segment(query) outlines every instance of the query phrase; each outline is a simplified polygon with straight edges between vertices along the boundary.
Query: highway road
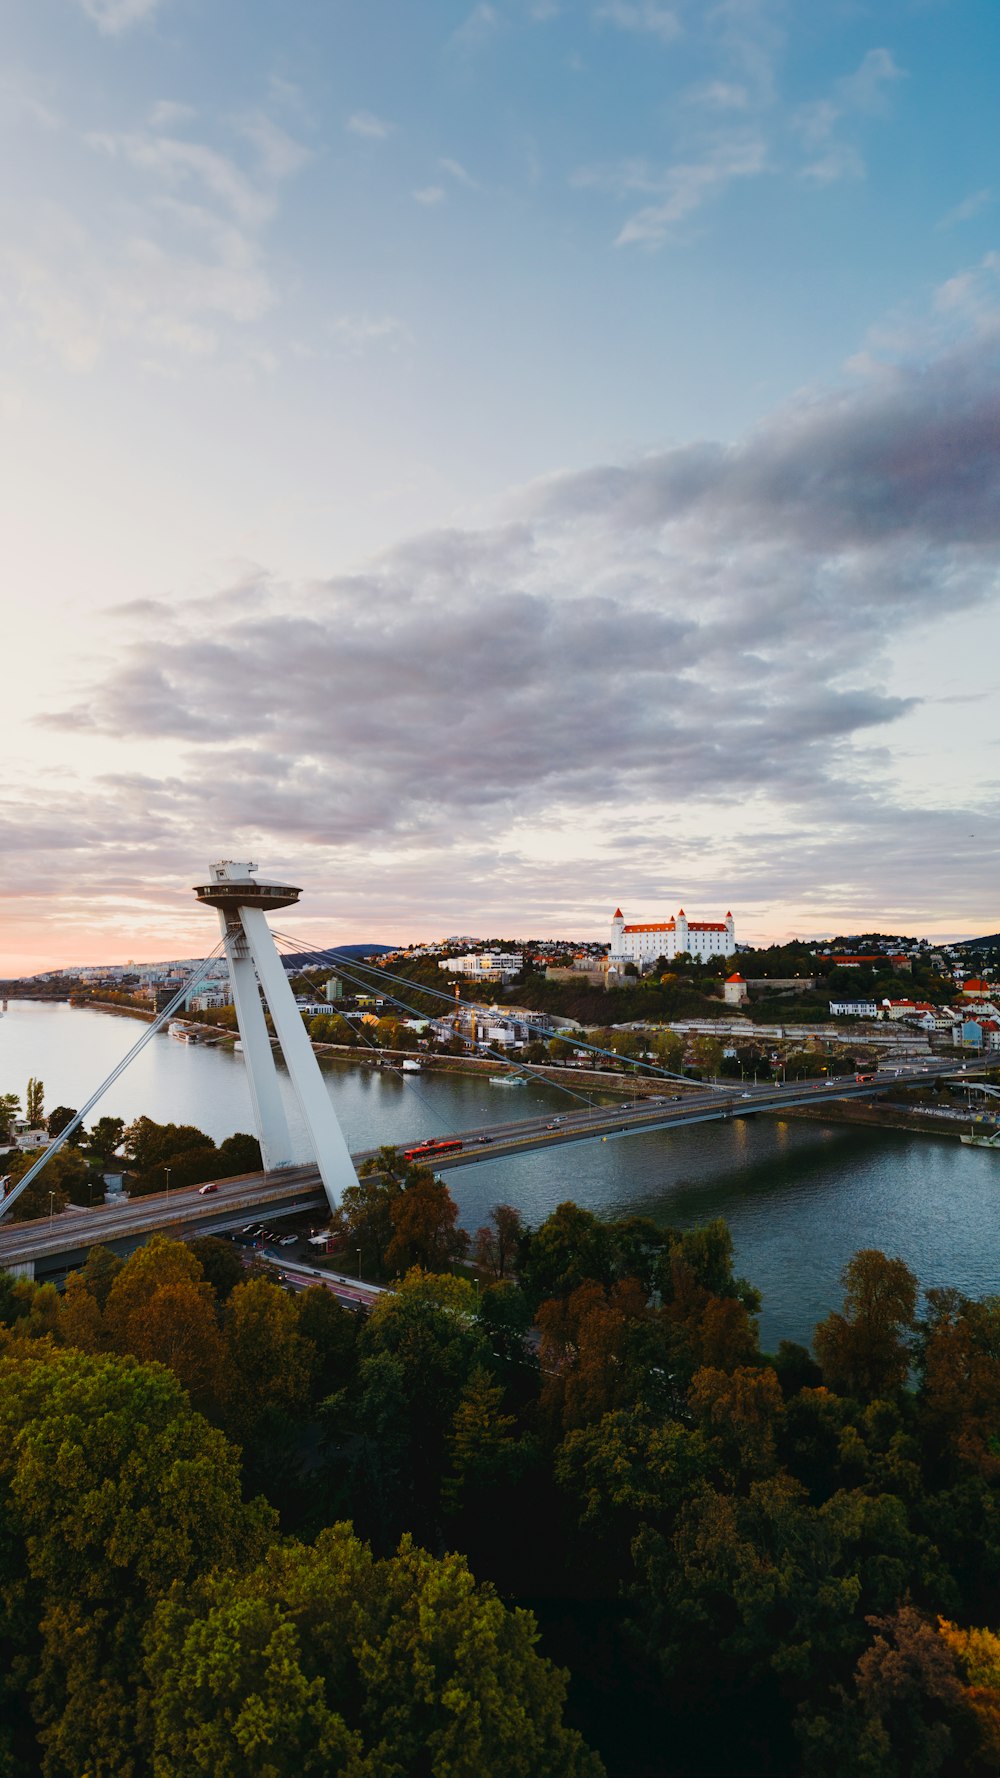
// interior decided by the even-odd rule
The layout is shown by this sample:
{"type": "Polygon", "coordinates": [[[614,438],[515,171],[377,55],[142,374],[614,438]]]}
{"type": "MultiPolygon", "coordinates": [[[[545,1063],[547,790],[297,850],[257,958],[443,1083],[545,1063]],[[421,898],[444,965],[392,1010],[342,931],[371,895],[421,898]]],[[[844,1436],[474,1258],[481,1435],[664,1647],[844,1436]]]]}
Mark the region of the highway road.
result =
{"type": "MultiPolygon", "coordinates": [[[[58,1215],[29,1222],[0,1224],[0,1268],[29,1271],[40,1277],[58,1277],[83,1262],[90,1247],[101,1242],[125,1253],[156,1230],[168,1230],[182,1237],[231,1231],[266,1214],[268,1222],[306,1211],[326,1212],[325,1197],[316,1167],[304,1165],[266,1174],[251,1174],[217,1182],[216,1189],[203,1197],[195,1187],[82,1209],[70,1207],[58,1215]]],[[[456,1153],[432,1157],[436,1172],[570,1142],[619,1139],[628,1135],[854,1097],[866,1098],[896,1085],[920,1085],[939,1075],[975,1075],[981,1064],[957,1064],[933,1058],[910,1065],[897,1061],[880,1069],[873,1080],[858,1082],[850,1077],[785,1083],[672,1086],[666,1082],[663,1097],[645,1097],[632,1104],[575,1107],[557,1115],[533,1113],[523,1119],[456,1132],[463,1145],[456,1153]]],[[[356,1167],[377,1154],[371,1148],[353,1155],[356,1167]]]]}

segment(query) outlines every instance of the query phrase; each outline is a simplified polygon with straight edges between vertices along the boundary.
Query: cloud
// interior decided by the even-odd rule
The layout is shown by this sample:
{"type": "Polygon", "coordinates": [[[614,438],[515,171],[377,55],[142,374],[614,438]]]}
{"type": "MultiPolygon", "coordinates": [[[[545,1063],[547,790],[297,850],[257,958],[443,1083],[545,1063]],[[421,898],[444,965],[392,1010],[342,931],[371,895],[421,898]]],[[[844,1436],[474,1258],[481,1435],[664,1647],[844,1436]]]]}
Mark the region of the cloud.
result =
{"type": "Polygon", "coordinates": [[[78,0],[85,14],[103,34],[116,35],[136,25],[151,20],[161,4],[161,0],[78,0]]]}
{"type": "Polygon", "coordinates": [[[345,130],[369,140],[384,140],[391,134],[394,126],[369,111],[360,110],[353,113],[346,121],[344,126],[345,130]]]}
{"type": "Polygon", "coordinates": [[[892,85],[907,77],[887,49],[877,48],[867,52],[855,72],[834,82],[828,95],[800,106],[792,117],[792,128],[812,156],[800,169],[800,176],[815,185],[829,185],[845,179],[863,179],[866,170],[862,154],[856,143],[839,132],[858,115],[885,116],[888,106],[888,92],[892,85]]]}
{"type": "Polygon", "coordinates": [[[443,156],[439,162],[442,169],[446,172],[457,182],[469,189],[478,190],[479,184],[458,161],[443,156]]]}
{"type": "Polygon", "coordinates": [[[686,103],[723,111],[747,109],[750,104],[750,95],[746,85],[718,80],[713,80],[691,88],[683,95],[686,103]]]}
{"type": "Polygon", "coordinates": [[[853,74],[843,78],[836,83],[835,90],[844,109],[880,115],[885,109],[888,91],[893,85],[907,77],[906,71],[899,67],[890,52],[884,48],[875,48],[867,52],[858,68],[853,74]]]}
{"type": "MultiPolygon", "coordinates": [[[[91,206],[89,227],[59,205],[40,205],[18,235],[12,232],[0,251],[11,299],[29,330],[73,371],[89,372],[109,349],[124,343],[139,351],[145,368],[155,369],[218,352],[226,323],[242,328],[261,319],[277,302],[277,291],[264,263],[262,234],[277,212],[282,186],[309,160],[309,151],[263,113],[253,112],[228,121],[231,149],[173,134],[166,128],[88,134],[84,143],[117,171],[116,193],[102,218],[100,206],[91,206]]],[[[173,102],[161,102],[152,113],[176,125],[183,121],[173,102]]],[[[243,361],[262,365],[266,357],[247,345],[243,361]]]]}
{"type": "Polygon", "coordinates": [[[643,160],[626,160],[610,166],[580,169],[573,177],[574,185],[608,191],[623,199],[635,193],[646,193],[657,200],[634,211],[619,231],[615,245],[659,247],[674,236],[678,228],[712,198],[720,195],[734,181],[759,176],[767,170],[768,159],[764,141],[752,132],[722,136],[699,157],[681,161],[661,169],[653,169],[643,160]]]}
{"type": "Polygon", "coordinates": [[[991,205],[994,200],[994,194],[991,188],[987,187],[970,194],[942,217],[938,224],[938,228],[948,228],[969,221],[991,205]]]}
{"type": "Polygon", "coordinates": [[[401,320],[392,315],[371,315],[363,314],[343,314],[332,318],[329,325],[334,338],[355,353],[359,353],[369,346],[376,344],[388,345],[395,348],[412,338],[409,330],[401,320]]]}
{"type": "MultiPolygon", "coordinates": [[[[91,831],[101,828],[104,859],[134,860],[172,845],[209,847],[238,832],[273,860],[308,859],[375,906],[395,906],[393,880],[442,909],[487,911],[501,894],[514,906],[561,910],[603,900],[622,882],[624,834],[632,894],[653,893],[665,867],[742,902],[782,896],[819,911],[823,895],[859,912],[893,884],[954,909],[992,891],[990,855],[968,849],[961,790],[939,808],[921,784],[906,792],[892,748],[895,731],[915,714],[915,697],[888,687],[898,644],[965,612],[995,615],[1000,518],[1000,379],[993,340],[977,337],[933,360],[787,406],[738,444],[704,442],[550,478],[520,492],[494,526],[419,535],[353,574],[294,588],[260,573],[210,599],[134,618],[134,641],[122,649],[123,620],[114,618],[111,664],[77,706],[50,719],[85,742],[89,733],[117,736],[132,758],[162,759],[158,796],[107,786],[81,795],[65,833],[45,792],[31,819],[85,859],[91,831]]],[[[40,863],[23,812],[18,827],[34,869],[40,863]]]]}
{"type": "Polygon", "coordinates": [[[179,127],[193,121],[197,114],[194,107],[184,102],[169,100],[159,100],[151,107],[148,120],[151,127],[158,130],[179,127]]]}
{"type": "Polygon", "coordinates": [[[443,187],[432,185],[414,190],[412,195],[416,202],[426,207],[432,207],[440,204],[445,201],[446,194],[443,187]]]}
{"type": "Polygon", "coordinates": [[[24,68],[0,70],[0,126],[17,127],[26,122],[48,130],[58,130],[63,120],[50,102],[42,84],[24,68]]]}
{"type": "Polygon", "coordinates": [[[663,45],[672,44],[681,33],[681,25],[675,12],[656,3],[656,0],[605,0],[593,10],[596,22],[609,24],[625,32],[656,37],[663,45]]]}
{"type": "Polygon", "coordinates": [[[496,8],[486,0],[479,0],[448,39],[448,48],[465,56],[474,56],[486,48],[494,38],[501,25],[501,18],[496,8]]]}

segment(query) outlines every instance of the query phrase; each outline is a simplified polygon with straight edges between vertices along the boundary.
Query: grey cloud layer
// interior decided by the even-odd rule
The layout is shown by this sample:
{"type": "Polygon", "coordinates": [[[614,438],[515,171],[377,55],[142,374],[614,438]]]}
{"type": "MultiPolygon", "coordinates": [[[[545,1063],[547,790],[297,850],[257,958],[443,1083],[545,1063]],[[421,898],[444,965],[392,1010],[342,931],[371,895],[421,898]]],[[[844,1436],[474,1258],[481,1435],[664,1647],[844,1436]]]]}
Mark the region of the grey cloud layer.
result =
{"type": "MultiPolygon", "coordinates": [[[[896,371],[854,391],[795,404],[738,447],[700,445],[554,479],[525,491],[509,521],[490,530],[426,534],[378,560],[365,575],[289,590],[260,579],[143,625],[135,642],[85,704],[50,721],[171,744],[171,807],[223,824],[319,844],[486,839],[502,820],[568,818],[603,805],[713,798],[732,804],[760,790],[787,806],[865,825],[872,784],[886,764],[862,748],[911,706],[884,690],[886,645],[942,611],[994,599],[1000,506],[1000,383],[991,340],[910,374],[896,371]]],[[[892,800],[884,786],[876,801],[883,815],[892,800]]]]}

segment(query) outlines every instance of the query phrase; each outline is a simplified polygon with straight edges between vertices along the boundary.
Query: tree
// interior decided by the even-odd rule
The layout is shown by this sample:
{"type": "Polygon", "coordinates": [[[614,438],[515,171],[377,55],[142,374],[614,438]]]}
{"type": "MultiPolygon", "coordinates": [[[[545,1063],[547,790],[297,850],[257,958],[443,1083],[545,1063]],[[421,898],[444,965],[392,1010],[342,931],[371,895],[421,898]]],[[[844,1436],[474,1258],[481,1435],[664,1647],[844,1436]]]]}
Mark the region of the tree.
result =
{"type": "Polygon", "coordinates": [[[1000,1753],[1000,1677],[996,1665],[997,1639],[988,1632],[958,1630],[944,1619],[933,1625],[908,1604],[889,1615],[868,1617],[874,1638],[857,1663],[851,1692],[837,1687],[833,1710],[812,1714],[802,1725],[811,1773],[837,1778],[849,1771],[863,1778],[942,1778],[961,1773],[964,1778],[994,1778],[1000,1753]],[[968,1685],[971,1667],[977,1679],[968,1685]]]}
{"type": "Polygon", "coordinates": [[[468,1234],[457,1227],[458,1208],[446,1185],[428,1170],[423,1170],[391,1203],[392,1236],[385,1253],[385,1263],[390,1272],[403,1273],[418,1265],[431,1272],[442,1272],[454,1260],[465,1256],[470,1244],[468,1234]]]}
{"type": "Polygon", "coordinates": [[[433,1557],[404,1538],[398,1553],[380,1562],[342,1523],[322,1532],[313,1547],[288,1542],[246,1577],[220,1575],[191,1593],[178,1588],[159,1605],[147,1654],[156,1777],[210,1771],[215,1778],[371,1778],[393,1773],[416,1778],[601,1778],[601,1762],[562,1721],[566,1677],[535,1653],[537,1630],[529,1612],[509,1612],[489,1586],[477,1587],[462,1556],[433,1557]]]}
{"type": "Polygon", "coordinates": [[[524,1232],[524,1225],[519,1211],[512,1206],[501,1204],[492,1207],[490,1224],[482,1227],[476,1232],[474,1249],[476,1264],[483,1270],[488,1271],[497,1282],[504,1279],[514,1264],[524,1232]]]}
{"type": "Polygon", "coordinates": [[[701,1036],[694,1039],[691,1048],[694,1063],[704,1077],[717,1077],[721,1067],[723,1056],[722,1044],[715,1037],[701,1036]]]}
{"type": "Polygon", "coordinates": [[[844,1313],[833,1312],[815,1329],[814,1346],[828,1386],[841,1393],[866,1401],[897,1393],[904,1386],[911,1361],[911,1336],[915,1326],[915,1312],[919,1285],[915,1276],[902,1259],[890,1259],[878,1250],[860,1250],[846,1265],[841,1276],[845,1291],[844,1313]]]}
{"type": "MultiPolygon", "coordinates": [[[[49,1135],[54,1138],[60,1135],[78,1114],[75,1109],[64,1106],[58,1106],[47,1116],[46,1125],[49,1135]]],[[[74,1133],[73,1140],[82,1143],[85,1139],[85,1133],[81,1127],[74,1133]]]]}
{"type": "Polygon", "coordinates": [[[357,1351],[358,1323],[356,1315],[341,1305],[331,1291],[320,1283],[298,1294],[294,1299],[299,1331],[315,1350],[316,1358],[312,1378],[312,1391],[315,1399],[322,1401],[353,1384],[357,1373],[357,1351]]]}
{"type": "Polygon", "coordinates": [[[42,1125],[44,1118],[44,1085],[43,1081],[34,1077],[30,1077],[27,1084],[25,1104],[27,1122],[32,1129],[42,1125]]]}
{"type": "Polygon", "coordinates": [[[153,1606],[175,1581],[186,1587],[203,1571],[257,1561],[273,1531],[270,1509],[242,1504],[238,1453],[190,1407],[177,1381],[162,1368],[43,1345],[10,1347],[0,1361],[0,1484],[4,1501],[4,1538],[0,1574],[0,1684],[6,1689],[4,1719],[33,1724],[41,1750],[26,1748],[27,1769],[54,1778],[63,1772],[115,1773],[117,1778],[143,1778],[150,1769],[141,1705],[141,1640],[153,1606]]]}
{"type": "MultiPolygon", "coordinates": [[[[62,1150],[50,1157],[36,1178],[5,1212],[12,1221],[29,1221],[60,1213],[70,1200],[71,1188],[82,1189],[87,1173],[86,1166],[78,1152],[62,1150]]],[[[23,1151],[10,1157],[4,1164],[11,1186],[18,1183],[39,1158],[37,1152],[23,1151]]]]}
{"type": "Polygon", "coordinates": [[[122,1118],[106,1116],[98,1119],[91,1128],[88,1144],[91,1156],[106,1164],[112,1161],[121,1145],[125,1134],[125,1124],[122,1118]]]}
{"type": "Polygon", "coordinates": [[[377,1279],[386,1275],[388,1249],[394,1234],[392,1205],[403,1188],[394,1171],[397,1163],[396,1150],[379,1150],[379,1161],[363,1165],[357,1186],[349,1186],[344,1190],[338,1209],[331,1218],[331,1226],[342,1238],[345,1246],[361,1249],[360,1265],[365,1277],[377,1279]]]}
{"type": "Polygon", "coordinates": [[[551,1297],[568,1295],[587,1279],[609,1285],[612,1275],[612,1252],[608,1229],[593,1214],[571,1202],[564,1202],[524,1242],[520,1270],[522,1286],[530,1301],[536,1304],[551,1297]]]}
{"type": "Polygon", "coordinates": [[[256,1136],[245,1132],[237,1132],[222,1141],[218,1150],[223,1169],[217,1176],[222,1177],[262,1171],[262,1156],[259,1142],[256,1136]]]}
{"type": "Polygon", "coordinates": [[[706,1367],[694,1374],[688,1396],[692,1417],[715,1456],[719,1469],[735,1486],[773,1473],[777,1465],[776,1436],[784,1410],[780,1384],[773,1370],[739,1367],[729,1373],[706,1367]]]}
{"type": "Polygon", "coordinates": [[[516,1415],[503,1413],[503,1389],[484,1367],[476,1366],[463,1389],[454,1417],[449,1443],[450,1473],[445,1480],[443,1498],[448,1510],[457,1512],[473,1491],[500,1488],[514,1481],[519,1465],[519,1452],[515,1437],[516,1415]]]}
{"type": "Polygon", "coordinates": [[[133,1350],[132,1339],[133,1327],[140,1323],[156,1292],[164,1286],[181,1283],[196,1286],[207,1299],[211,1297],[210,1287],[204,1282],[200,1265],[189,1247],[162,1234],[156,1234],[131,1254],[111,1283],[106,1299],[105,1314],[109,1337],[114,1347],[123,1352],[133,1350]]]}
{"type": "Polygon", "coordinates": [[[9,1137],[12,1124],[20,1117],[21,1109],[21,1104],[19,1096],[13,1093],[0,1094],[0,1136],[5,1138],[9,1137]]]}
{"type": "Polygon", "coordinates": [[[992,1296],[977,1302],[951,1290],[931,1289],[926,1293],[930,1314],[921,1332],[919,1360],[922,1373],[921,1416],[934,1453],[954,1474],[969,1466],[994,1482],[1000,1478],[1000,1297],[992,1296]]]}
{"type": "Polygon", "coordinates": [[[204,1277],[211,1287],[217,1302],[223,1305],[237,1284],[243,1281],[246,1275],[244,1266],[238,1251],[231,1242],[212,1236],[202,1236],[188,1243],[189,1249],[198,1262],[204,1277]]]}
{"type": "Polygon", "coordinates": [[[650,1046],[657,1061],[670,1072],[678,1073],[682,1070],[685,1046],[685,1041],[679,1034],[669,1031],[659,1031],[652,1037],[650,1046]]]}
{"type": "Polygon", "coordinates": [[[450,1276],[433,1276],[414,1269],[396,1289],[378,1300],[359,1336],[360,1369],[355,1420],[361,1442],[354,1455],[358,1475],[371,1477],[371,1497],[363,1503],[373,1530],[389,1543],[406,1527],[431,1540],[437,1531],[441,1481],[445,1468],[447,1444],[463,1388],[476,1366],[490,1368],[490,1349],[476,1315],[475,1291],[466,1280],[450,1276]]]}
{"type": "Polygon", "coordinates": [[[312,1343],[301,1335],[294,1300],[277,1286],[266,1279],[252,1279],[235,1287],[226,1304],[224,1320],[231,1376],[230,1420],[235,1432],[244,1439],[252,1435],[270,1409],[285,1414],[303,1414],[308,1403],[316,1353],[312,1343]]]}
{"type": "Polygon", "coordinates": [[[103,1312],[110,1290],[125,1263],[122,1257],[105,1247],[98,1245],[90,1249],[80,1275],[89,1293],[94,1297],[103,1312]]]}
{"type": "Polygon", "coordinates": [[[227,1349],[218,1326],[209,1286],[184,1280],[161,1284],[138,1314],[131,1316],[128,1325],[128,1350],[141,1360],[158,1362],[174,1373],[196,1408],[215,1419],[221,1414],[227,1393],[227,1349]]]}

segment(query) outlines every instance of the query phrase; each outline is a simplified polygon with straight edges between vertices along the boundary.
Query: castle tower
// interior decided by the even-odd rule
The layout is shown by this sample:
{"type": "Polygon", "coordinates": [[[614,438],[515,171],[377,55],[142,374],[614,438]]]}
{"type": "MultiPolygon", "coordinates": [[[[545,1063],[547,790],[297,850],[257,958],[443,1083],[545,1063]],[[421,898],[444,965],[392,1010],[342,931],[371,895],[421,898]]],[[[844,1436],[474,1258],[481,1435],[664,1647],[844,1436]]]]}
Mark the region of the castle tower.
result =
{"type": "Polygon", "coordinates": [[[261,997],[263,993],[302,1114],[331,1211],[336,1208],[346,1187],[358,1183],[353,1163],[264,913],[297,903],[301,892],[297,887],[255,881],[256,864],[224,860],[210,866],[210,883],[194,888],[199,901],[218,910],[251,1095],[254,1117],[265,1169],[270,1171],[295,1164],[261,997]]]}
{"type": "Polygon", "coordinates": [[[610,953],[611,960],[622,957],[624,953],[624,934],[625,924],[622,912],[619,906],[615,911],[612,922],[610,953]]]}

